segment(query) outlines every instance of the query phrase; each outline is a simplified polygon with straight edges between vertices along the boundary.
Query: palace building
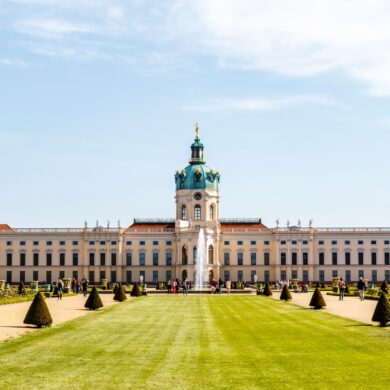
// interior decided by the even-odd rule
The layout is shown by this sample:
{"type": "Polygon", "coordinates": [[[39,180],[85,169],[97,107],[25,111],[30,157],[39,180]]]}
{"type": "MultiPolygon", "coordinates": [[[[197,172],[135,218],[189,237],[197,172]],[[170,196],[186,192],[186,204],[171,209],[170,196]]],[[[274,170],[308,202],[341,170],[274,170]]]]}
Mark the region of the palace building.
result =
{"type": "Polygon", "coordinates": [[[248,219],[224,219],[220,217],[220,173],[206,165],[203,145],[200,140],[197,127],[195,141],[191,146],[191,158],[188,165],[175,174],[175,192],[176,212],[175,218],[168,220],[135,219],[133,224],[127,228],[94,227],[74,228],[15,228],[6,224],[0,224],[0,278],[10,283],[38,281],[49,283],[59,277],[87,277],[91,283],[99,283],[102,278],[114,282],[139,282],[141,274],[148,284],[165,281],[172,277],[194,281],[197,244],[200,229],[204,229],[210,278],[237,281],[269,281],[293,279],[324,282],[336,277],[343,277],[349,283],[362,277],[375,283],[384,279],[390,282],[390,228],[323,228],[294,226],[270,228],[264,225],[260,218],[248,219]]]}

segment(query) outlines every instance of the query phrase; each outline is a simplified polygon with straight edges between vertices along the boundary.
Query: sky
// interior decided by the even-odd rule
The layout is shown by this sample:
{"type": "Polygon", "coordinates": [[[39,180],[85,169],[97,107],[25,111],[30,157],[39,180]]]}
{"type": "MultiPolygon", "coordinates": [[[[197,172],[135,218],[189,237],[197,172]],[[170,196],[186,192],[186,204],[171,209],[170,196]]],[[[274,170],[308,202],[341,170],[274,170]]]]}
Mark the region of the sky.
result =
{"type": "Polygon", "coordinates": [[[91,226],[107,224],[129,226],[135,218],[169,218],[175,215],[174,173],[188,164],[195,122],[200,122],[200,137],[205,146],[206,163],[221,173],[221,216],[227,218],[261,217],[266,226],[297,224],[298,220],[306,227],[312,218],[314,227],[390,226],[389,196],[390,192],[390,3],[386,1],[338,0],[164,0],[0,0],[0,222],[16,227],[82,227],[85,221],[91,226]]]}

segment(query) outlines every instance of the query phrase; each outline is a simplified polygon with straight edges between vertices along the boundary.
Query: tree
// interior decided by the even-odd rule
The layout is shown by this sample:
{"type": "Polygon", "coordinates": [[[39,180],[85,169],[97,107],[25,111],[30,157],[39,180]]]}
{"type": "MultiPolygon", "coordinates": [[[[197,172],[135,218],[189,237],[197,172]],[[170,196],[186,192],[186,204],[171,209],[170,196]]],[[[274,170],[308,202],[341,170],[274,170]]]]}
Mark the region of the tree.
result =
{"type": "Polygon", "coordinates": [[[38,292],[35,296],[33,301],[28,311],[24,320],[24,324],[30,324],[35,325],[39,328],[46,326],[49,326],[53,323],[52,318],[48,308],[46,304],[45,299],[42,293],[38,292]]]}
{"type": "Polygon", "coordinates": [[[142,291],[138,283],[135,283],[132,290],[131,291],[130,295],[133,297],[137,297],[142,296],[142,291]]]}
{"type": "Polygon", "coordinates": [[[382,284],[380,288],[380,289],[383,293],[388,294],[388,285],[386,280],[383,280],[382,284]]]}
{"type": "Polygon", "coordinates": [[[94,286],[91,291],[89,295],[85,304],[85,307],[91,310],[95,310],[99,308],[103,307],[103,304],[100,297],[98,292],[96,286],[94,286]]]}
{"type": "Polygon", "coordinates": [[[311,299],[309,306],[313,307],[315,309],[321,309],[321,308],[326,306],[326,304],[321,292],[319,289],[320,288],[316,288],[311,299]]]}
{"type": "Polygon", "coordinates": [[[390,304],[386,294],[382,293],[380,293],[379,299],[374,312],[372,319],[372,321],[379,322],[382,327],[386,326],[387,322],[390,322],[390,304]]]}
{"type": "Polygon", "coordinates": [[[272,296],[272,291],[268,282],[265,285],[263,292],[263,295],[268,296],[272,296]]]}
{"type": "Polygon", "coordinates": [[[120,283],[115,289],[114,300],[121,302],[127,300],[127,298],[126,293],[124,288],[120,283]]]}
{"type": "Polygon", "coordinates": [[[18,290],[18,294],[20,295],[24,295],[25,293],[25,287],[23,282],[22,281],[19,283],[18,290]]]}
{"type": "Polygon", "coordinates": [[[292,298],[289,288],[288,289],[287,284],[285,284],[283,288],[282,292],[280,296],[280,299],[283,300],[288,301],[286,300],[291,300],[292,298]]]}

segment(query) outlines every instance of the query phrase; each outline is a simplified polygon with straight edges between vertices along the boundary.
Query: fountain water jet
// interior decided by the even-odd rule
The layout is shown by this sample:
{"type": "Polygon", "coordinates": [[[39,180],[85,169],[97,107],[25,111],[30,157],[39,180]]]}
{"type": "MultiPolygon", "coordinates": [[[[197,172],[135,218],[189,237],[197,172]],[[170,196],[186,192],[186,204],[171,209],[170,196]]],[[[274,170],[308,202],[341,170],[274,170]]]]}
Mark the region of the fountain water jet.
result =
{"type": "Polygon", "coordinates": [[[208,282],[208,263],[207,258],[206,241],[204,231],[205,230],[201,228],[199,231],[196,254],[195,278],[195,289],[200,290],[205,287],[206,287],[205,282],[208,282]]]}

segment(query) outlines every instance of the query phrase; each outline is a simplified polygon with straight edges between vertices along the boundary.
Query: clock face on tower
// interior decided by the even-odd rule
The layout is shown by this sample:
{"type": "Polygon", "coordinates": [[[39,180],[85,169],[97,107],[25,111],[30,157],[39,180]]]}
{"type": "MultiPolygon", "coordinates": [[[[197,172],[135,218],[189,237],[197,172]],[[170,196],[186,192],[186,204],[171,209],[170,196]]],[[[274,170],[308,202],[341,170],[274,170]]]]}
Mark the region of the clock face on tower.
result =
{"type": "Polygon", "coordinates": [[[199,192],[195,192],[193,196],[195,200],[199,200],[198,201],[202,199],[202,194],[199,192]]]}

